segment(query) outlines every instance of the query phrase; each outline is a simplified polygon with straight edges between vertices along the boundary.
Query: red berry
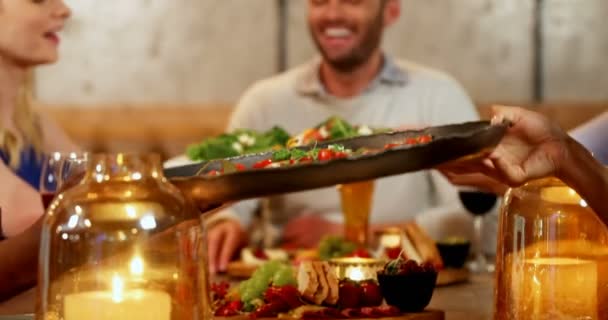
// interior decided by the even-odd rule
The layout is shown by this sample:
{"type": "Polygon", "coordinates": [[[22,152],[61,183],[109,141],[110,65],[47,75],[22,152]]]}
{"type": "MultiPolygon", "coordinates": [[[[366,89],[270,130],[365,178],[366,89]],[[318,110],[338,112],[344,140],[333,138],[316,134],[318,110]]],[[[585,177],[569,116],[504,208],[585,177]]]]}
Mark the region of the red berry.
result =
{"type": "Polygon", "coordinates": [[[383,298],[379,285],[374,281],[367,281],[361,284],[362,292],[362,306],[369,307],[373,307],[378,306],[382,304],[383,298]]]}
{"type": "Polygon", "coordinates": [[[269,258],[265,251],[261,248],[255,248],[253,251],[253,255],[257,258],[261,260],[269,260],[269,258]]]}
{"type": "Polygon", "coordinates": [[[339,286],[339,299],[338,303],[341,308],[356,308],[360,306],[362,294],[362,289],[356,283],[349,281],[342,281],[339,286]]]}

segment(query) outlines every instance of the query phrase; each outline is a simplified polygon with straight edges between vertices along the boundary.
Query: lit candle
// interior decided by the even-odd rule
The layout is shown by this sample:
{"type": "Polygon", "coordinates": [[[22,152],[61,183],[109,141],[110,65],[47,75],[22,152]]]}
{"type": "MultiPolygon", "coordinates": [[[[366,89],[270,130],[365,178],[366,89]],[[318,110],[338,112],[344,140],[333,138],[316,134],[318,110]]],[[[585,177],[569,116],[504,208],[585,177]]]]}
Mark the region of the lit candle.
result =
{"type": "Polygon", "coordinates": [[[383,261],[374,259],[366,258],[350,257],[352,258],[339,258],[330,260],[330,264],[334,269],[339,280],[347,279],[358,282],[370,280],[377,280],[377,271],[381,269],[383,265],[383,261]]]}
{"type": "Polygon", "coordinates": [[[124,284],[122,279],[116,274],[112,279],[112,291],[99,291],[85,292],[66,295],[64,299],[64,320],[80,320],[84,319],[95,320],[169,320],[171,316],[171,297],[165,292],[139,289],[135,290],[124,290],[124,284]]]}
{"type": "Polygon", "coordinates": [[[598,281],[597,272],[597,264],[593,261],[568,258],[537,258],[525,260],[520,270],[513,273],[514,284],[520,284],[513,287],[513,296],[516,300],[513,305],[519,308],[512,314],[519,319],[537,319],[541,318],[554,319],[572,318],[583,319],[597,319],[598,313],[597,285],[598,281]]]}
{"type": "Polygon", "coordinates": [[[365,277],[364,273],[361,267],[352,267],[348,269],[346,277],[351,280],[354,281],[358,282],[361,281],[366,280],[365,277]]]}

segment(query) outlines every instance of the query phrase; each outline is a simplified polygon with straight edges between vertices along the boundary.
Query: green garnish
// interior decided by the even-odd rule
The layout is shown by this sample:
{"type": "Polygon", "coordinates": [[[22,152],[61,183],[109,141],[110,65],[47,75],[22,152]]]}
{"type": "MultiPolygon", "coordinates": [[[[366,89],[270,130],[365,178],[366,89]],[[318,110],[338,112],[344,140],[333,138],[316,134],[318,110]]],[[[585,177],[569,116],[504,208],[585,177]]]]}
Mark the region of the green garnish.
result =
{"type": "Polygon", "coordinates": [[[259,132],[252,130],[240,129],[230,133],[219,135],[219,136],[207,139],[200,143],[191,145],[187,149],[186,154],[191,160],[198,161],[205,161],[233,157],[241,155],[266,151],[276,147],[284,147],[291,136],[283,129],[279,127],[274,127],[270,130],[265,132],[259,132]]]}

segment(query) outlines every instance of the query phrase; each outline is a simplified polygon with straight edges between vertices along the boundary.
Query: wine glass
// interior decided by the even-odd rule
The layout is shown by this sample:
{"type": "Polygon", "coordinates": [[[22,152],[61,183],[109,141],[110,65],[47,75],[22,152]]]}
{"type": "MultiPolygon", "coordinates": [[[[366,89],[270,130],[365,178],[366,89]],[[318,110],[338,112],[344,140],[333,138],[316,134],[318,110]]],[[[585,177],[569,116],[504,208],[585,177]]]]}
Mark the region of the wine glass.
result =
{"type": "Polygon", "coordinates": [[[88,157],[87,153],[75,153],[77,152],[66,153],[54,152],[45,157],[42,166],[39,192],[40,192],[44,208],[46,210],[55,196],[55,195],[79,182],[83,175],[88,157]]]}
{"type": "Polygon", "coordinates": [[[461,189],[459,192],[459,197],[463,205],[469,213],[474,216],[474,227],[476,247],[475,247],[474,260],[469,263],[469,269],[474,273],[492,272],[494,268],[492,264],[489,264],[483,252],[483,242],[482,238],[483,232],[483,224],[484,216],[490,212],[495,205],[498,197],[492,193],[487,193],[472,189],[461,189]]]}

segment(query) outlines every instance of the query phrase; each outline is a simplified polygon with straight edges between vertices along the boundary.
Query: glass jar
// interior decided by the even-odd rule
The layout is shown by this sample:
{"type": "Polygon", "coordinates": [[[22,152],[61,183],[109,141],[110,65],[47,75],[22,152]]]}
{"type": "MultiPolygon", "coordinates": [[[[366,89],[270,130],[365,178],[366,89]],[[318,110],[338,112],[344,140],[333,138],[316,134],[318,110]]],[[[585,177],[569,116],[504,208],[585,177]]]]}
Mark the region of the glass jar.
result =
{"type": "Polygon", "coordinates": [[[506,194],[501,214],[498,240],[495,304],[495,319],[608,319],[608,234],[608,230],[586,203],[577,193],[555,178],[551,178],[531,182],[519,188],[510,190],[506,194]]]}
{"type": "Polygon", "coordinates": [[[43,225],[39,268],[40,272],[36,319],[53,320],[110,319],[149,320],[210,319],[206,253],[202,223],[197,212],[189,205],[177,189],[167,182],[163,174],[159,155],[117,155],[93,155],[88,164],[87,172],[80,184],[58,195],[50,205],[43,225]]]}

